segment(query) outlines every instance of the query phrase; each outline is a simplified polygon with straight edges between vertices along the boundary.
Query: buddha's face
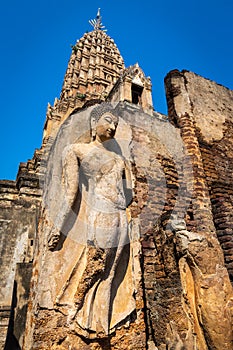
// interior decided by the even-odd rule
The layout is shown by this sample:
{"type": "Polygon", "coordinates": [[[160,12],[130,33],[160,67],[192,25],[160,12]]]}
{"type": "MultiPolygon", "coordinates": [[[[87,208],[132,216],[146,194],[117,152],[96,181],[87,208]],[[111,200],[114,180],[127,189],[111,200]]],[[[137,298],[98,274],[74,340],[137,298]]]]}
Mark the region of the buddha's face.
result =
{"type": "Polygon", "coordinates": [[[96,139],[101,142],[103,142],[113,138],[115,134],[118,123],[118,118],[110,113],[106,113],[100,117],[96,125],[96,139]]]}

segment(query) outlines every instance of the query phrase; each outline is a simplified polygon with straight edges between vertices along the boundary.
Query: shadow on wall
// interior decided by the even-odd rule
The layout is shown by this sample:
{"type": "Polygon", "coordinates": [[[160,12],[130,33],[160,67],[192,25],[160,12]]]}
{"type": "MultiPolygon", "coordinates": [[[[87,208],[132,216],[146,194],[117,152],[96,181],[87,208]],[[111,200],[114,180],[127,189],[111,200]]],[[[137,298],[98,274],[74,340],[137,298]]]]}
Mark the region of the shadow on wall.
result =
{"type": "Polygon", "coordinates": [[[17,304],[17,284],[15,280],[14,284],[12,300],[11,308],[11,312],[10,316],[8,329],[6,341],[5,345],[4,350],[21,350],[21,348],[14,334],[14,320],[15,308],[17,304]]]}

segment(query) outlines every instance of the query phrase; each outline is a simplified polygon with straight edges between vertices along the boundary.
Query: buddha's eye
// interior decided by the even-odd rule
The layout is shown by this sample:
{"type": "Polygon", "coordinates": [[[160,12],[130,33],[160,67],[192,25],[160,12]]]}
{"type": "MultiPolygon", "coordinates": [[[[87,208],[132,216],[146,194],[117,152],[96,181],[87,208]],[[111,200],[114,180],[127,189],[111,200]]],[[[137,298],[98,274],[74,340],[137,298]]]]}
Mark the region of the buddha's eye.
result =
{"type": "Polygon", "coordinates": [[[112,118],[107,116],[106,118],[105,116],[105,120],[109,123],[111,124],[113,122],[112,118]]]}

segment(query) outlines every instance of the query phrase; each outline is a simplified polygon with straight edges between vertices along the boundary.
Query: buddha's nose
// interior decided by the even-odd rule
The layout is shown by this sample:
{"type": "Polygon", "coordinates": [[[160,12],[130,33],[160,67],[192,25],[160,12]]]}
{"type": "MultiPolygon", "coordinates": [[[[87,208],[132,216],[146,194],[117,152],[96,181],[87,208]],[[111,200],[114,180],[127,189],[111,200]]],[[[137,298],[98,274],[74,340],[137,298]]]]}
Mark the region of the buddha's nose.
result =
{"type": "Polygon", "coordinates": [[[110,126],[111,129],[114,130],[116,129],[116,125],[113,123],[111,123],[110,126]]]}

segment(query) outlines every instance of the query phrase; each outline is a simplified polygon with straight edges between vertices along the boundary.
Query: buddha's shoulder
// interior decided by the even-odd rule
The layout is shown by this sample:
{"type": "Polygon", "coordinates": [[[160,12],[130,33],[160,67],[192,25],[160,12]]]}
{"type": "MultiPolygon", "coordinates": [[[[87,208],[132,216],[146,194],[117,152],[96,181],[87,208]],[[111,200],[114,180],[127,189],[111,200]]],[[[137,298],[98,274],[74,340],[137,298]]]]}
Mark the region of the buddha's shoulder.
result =
{"type": "Polygon", "coordinates": [[[92,147],[90,143],[76,143],[68,146],[64,149],[64,153],[69,154],[69,153],[73,153],[78,156],[82,155],[88,152],[91,148],[92,147]]]}

